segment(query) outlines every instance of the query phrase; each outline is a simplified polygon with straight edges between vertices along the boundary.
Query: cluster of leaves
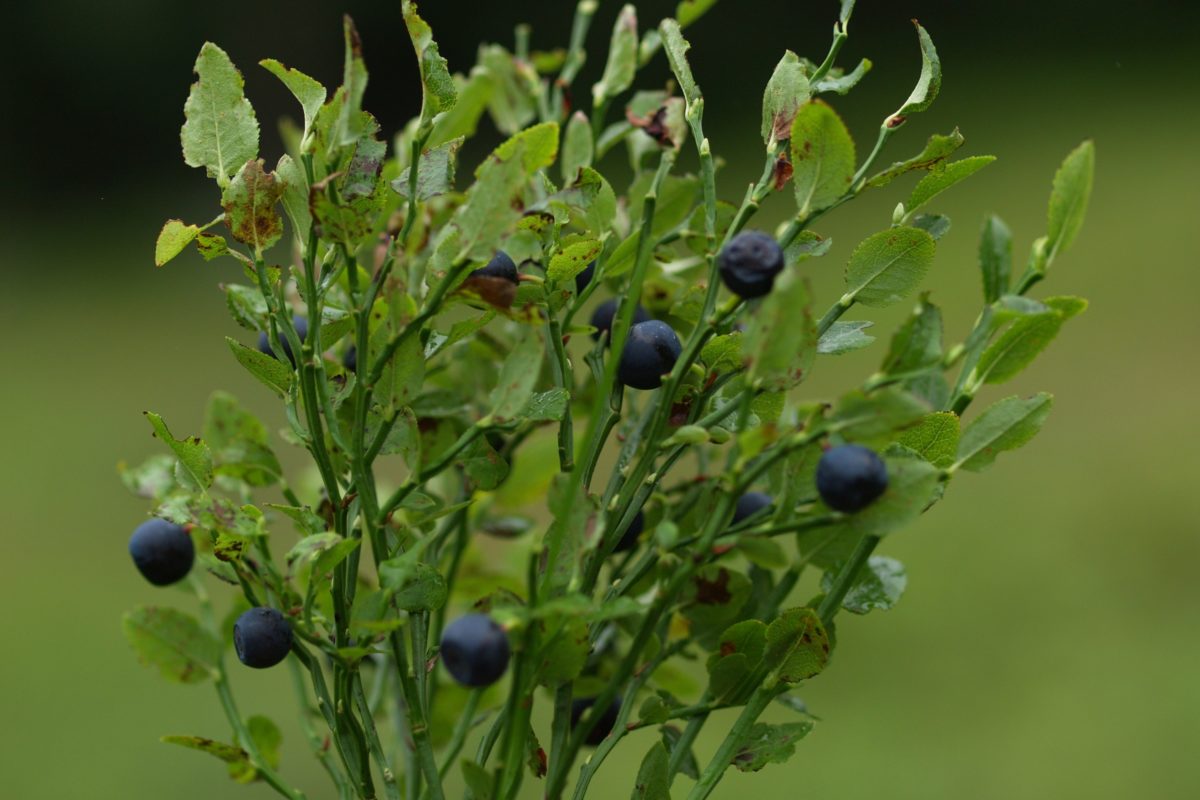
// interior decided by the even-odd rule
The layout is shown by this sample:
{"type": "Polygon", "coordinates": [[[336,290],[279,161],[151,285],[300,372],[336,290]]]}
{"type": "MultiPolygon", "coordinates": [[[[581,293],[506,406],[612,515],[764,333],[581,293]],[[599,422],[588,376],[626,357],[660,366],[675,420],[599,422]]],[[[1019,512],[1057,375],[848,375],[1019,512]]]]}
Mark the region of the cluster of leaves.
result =
{"type": "Polygon", "coordinates": [[[818,64],[786,52],[767,83],[760,128],[765,150],[762,175],[737,206],[722,199],[683,31],[716,2],[689,0],[658,26],[642,30],[632,5],[620,10],[589,110],[570,103],[596,1],[581,0],[567,49],[531,52],[528,28],[519,28],[514,50],[486,44],[469,74],[452,73],[412,2],[402,3],[424,90],[421,112],[389,143],[361,103],[368,76],[357,31],[346,19],[344,82],[335,92],[272,59],[261,62],[300,101],[304,124],[283,127],[287,152],[269,172],[259,157],[259,126],[236,67],[216,44],[201,48],[182,132],[184,159],[217,181],[222,212],[207,225],[168,220],[156,243],[159,266],[193,245],[205,259],[234,259],[248,282],[222,285],[233,320],[270,344],[260,349],[227,339],[236,361],[284,402],[282,440],[310,453],[320,485],[288,484],[265,425],[224,392],[212,395],[200,437],[177,438],[158,415],[146,415],[169,452],[122,472],[129,489],[152,502],[153,514],[190,528],[202,567],[239,597],[224,624],[215,622],[200,580],[202,619],[156,606],[130,612],[124,629],[141,658],[175,681],[215,680],[236,737],[228,744],[195,736],[165,739],[221,758],[237,780],[263,779],[287,798],[303,796],[277,773],[279,730],[265,718],[240,718],[222,662],[234,617],[248,606],[271,605],[288,615],[296,637],[291,658],[306,737],[343,798],[443,796],[442,778],[458,768],[476,800],[514,798],[528,770],[558,799],[606,710],[617,708],[615,725],[577,774],[576,798],[628,731],[654,727],[662,734],[643,759],[632,796],[664,799],[681,771],[696,781],[689,797],[706,798],[730,765],[749,772],[788,758],[816,721],[793,691],[829,665],[839,608],[859,615],[893,607],[906,587],[903,565],[873,550],[936,503],[959,470],[978,471],[1035,436],[1052,405],[1049,394],[1001,399],[963,426],[963,415],[981,388],[1014,378],[1086,304],[1076,297],[1028,297],[1079,232],[1093,176],[1090,142],[1071,153],[1054,179],[1046,235],[1036,241],[1025,272],[1013,280],[1011,233],[998,217],[986,219],[979,248],[984,310],[961,344],[945,346],[941,312],[925,293],[887,345],[877,372],[830,404],[801,399],[795,391],[822,359],[873,345],[870,320],[841,320],[850,307],[883,308],[914,295],[951,221],[931,208],[946,190],[991,163],[990,155],[952,159],[965,140],[958,131],[932,136],[918,154],[878,169],[886,142],[937,97],[942,69],[930,35],[917,25],[922,70],[910,96],[882,121],[875,146],[864,159],[827,96],[844,95],[870,72],[869,60],[846,72],[835,65],[855,3],[843,1],[829,54],[818,64]],[[844,293],[818,318],[804,272],[834,248],[811,227],[830,210],[912,173],[921,175],[888,224],[849,251],[844,293]],[[788,265],[767,297],[750,301],[722,294],[717,268],[720,250],[772,196],[795,197],[790,221],[776,233],[788,265]],[[503,683],[469,692],[445,680],[436,647],[449,612],[486,612],[509,632],[513,660],[503,683]],[[838,513],[821,502],[812,477],[824,447],[863,443],[882,454],[890,478],[884,496],[860,513],[838,513]],[[615,375],[638,301],[678,332],[684,349],[657,391],[627,392],[615,375]],[[486,116],[505,139],[463,180],[457,156],[486,116]],[[701,765],[690,747],[712,713],[740,709],[716,755],[701,765]],[[579,316],[600,294],[621,298],[610,334],[593,343],[579,316]],[[598,165],[623,147],[634,177],[619,196],[598,165]],[[664,88],[634,90],[637,77],[663,51],[675,80],[664,88]],[[474,272],[502,249],[521,267],[518,283],[474,272]],[[751,489],[770,494],[771,507],[733,523],[736,500],[751,489]],[[820,573],[816,597],[787,605],[803,572],[820,573]],[[757,718],[773,702],[797,711],[796,722],[768,725],[757,718]],[[698,174],[675,174],[676,155],[690,145],[699,154],[698,174]],[[533,704],[552,709],[550,730],[534,731],[533,704]],[[460,758],[467,738],[485,724],[475,755],[460,758]],[[633,524],[645,531],[632,549],[618,547],[633,524]],[[582,697],[592,710],[571,714],[582,697]]]}

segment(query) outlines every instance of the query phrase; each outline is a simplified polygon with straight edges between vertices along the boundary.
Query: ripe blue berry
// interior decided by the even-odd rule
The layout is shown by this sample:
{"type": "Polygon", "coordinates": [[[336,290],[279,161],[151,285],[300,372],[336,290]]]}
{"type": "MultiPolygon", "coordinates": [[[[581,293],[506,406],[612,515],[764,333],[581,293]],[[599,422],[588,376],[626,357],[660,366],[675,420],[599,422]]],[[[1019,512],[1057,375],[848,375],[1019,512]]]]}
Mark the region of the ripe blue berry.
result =
{"type": "Polygon", "coordinates": [[[246,666],[259,669],[272,667],[284,660],[290,651],[293,640],[291,625],[279,610],[268,607],[256,607],[248,610],[239,616],[234,625],[233,634],[235,650],[239,660],[246,666]]]}
{"type": "Polygon", "coordinates": [[[631,326],[618,367],[618,379],[626,386],[637,389],[649,390],[661,386],[663,376],[672,370],[682,350],[681,342],[671,327],[660,320],[650,320],[631,326]]]}
{"type": "Polygon", "coordinates": [[[614,553],[625,552],[633,549],[637,546],[639,538],[644,528],[644,519],[642,511],[638,511],[620,540],[613,550],[614,553]]]}
{"type": "Polygon", "coordinates": [[[464,686],[481,687],[493,684],[505,673],[510,657],[510,647],[506,632],[486,614],[472,613],[458,618],[445,627],[441,640],[440,653],[442,662],[455,680],[464,686]]]}
{"type": "Polygon", "coordinates": [[[722,280],[731,291],[743,298],[756,298],[770,293],[775,278],[784,266],[784,255],[782,249],[772,236],[758,231],[745,231],[735,236],[719,253],[718,264],[722,280]]]}
{"type": "Polygon", "coordinates": [[[508,254],[502,251],[497,251],[493,257],[485,266],[471,272],[470,277],[485,277],[500,278],[515,284],[520,283],[516,264],[508,254]]]}
{"type": "Polygon", "coordinates": [[[179,581],[189,573],[194,561],[194,543],[184,527],[156,518],[145,521],[135,529],[129,541],[129,551],[137,568],[148,581],[157,586],[165,586],[179,581]]]}
{"type": "Polygon", "coordinates": [[[761,510],[770,507],[773,501],[771,497],[763,492],[746,492],[737,500],[731,524],[736,525],[749,518],[761,510]]]}
{"type": "MultiPolygon", "coordinates": [[[[278,358],[271,347],[268,333],[264,331],[259,334],[258,347],[259,351],[274,358],[278,358]]],[[[279,337],[282,348],[287,359],[294,367],[296,363],[290,342],[280,331],[279,337]]],[[[307,319],[297,316],[292,321],[300,340],[303,341],[307,335],[307,319]]]]}
{"type": "MultiPolygon", "coordinates": [[[[591,334],[594,340],[598,340],[602,334],[608,334],[611,341],[611,328],[616,312],[618,300],[614,298],[602,302],[595,308],[591,320],[591,325],[597,330],[591,334]]],[[[649,314],[639,303],[633,311],[632,325],[650,320],[649,314]]]]}
{"type": "Polygon", "coordinates": [[[596,260],[593,260],[580,272],[576,274],[575,279],[576,293],[581,294],[591,282],[595,273],[596,260]]]}
{"type": "Polygon", "coordinates": [[[343,366],[347,372],[355,373],[357,366],[357,354],[356,347],[351,345],[344,355],[342,362],[343,366]]]}
{"type": "MultiPolygon", "coordinates": [[[[600,745],[612,730],[616,723],[620,708],[619,700],[614,700],[606,711],[602,714],[585,739],[585,744],[594,747],[600,745]]],[[[578,723],[586,711],[594,705],[594,698],[583,698],[572,701],[571,722],[573,728],[578,723]]]]}
{"type": "Polygon", "coordinates": [[[842,445],[830,449],[824,453],[818,463],[816,474],[816,485],[820,497],[830,508],[847,513],[859,511],[869,505],[885,492],[888,485],[888,475],[885,463],[874,451],[859,445],[842,445]]]}

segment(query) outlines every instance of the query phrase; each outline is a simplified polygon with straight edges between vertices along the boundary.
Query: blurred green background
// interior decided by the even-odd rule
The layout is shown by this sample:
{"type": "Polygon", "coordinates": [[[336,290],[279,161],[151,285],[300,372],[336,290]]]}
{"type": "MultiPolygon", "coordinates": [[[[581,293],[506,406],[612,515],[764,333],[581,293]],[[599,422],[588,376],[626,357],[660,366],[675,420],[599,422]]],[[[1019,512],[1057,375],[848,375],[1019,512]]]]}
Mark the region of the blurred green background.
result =
{"type": "MultiPolygon", "coordinates": [[[[1196,77],[1200,32],[1194,3],[862,1],[842,61],[871,56],[876,69],[849,98],[832,98],[864,149],[880,120],[906,97],[919,65],[909,18],[918,16],[939,45],[947,77],[938,103],[894,138],[885,162],[917,152],[928,133],[962,126],[969,154],[993,153],[1000,161],[934,204],[954,220],[928,282],[956,342],[979,310],[975,241],[983,214],[995,210],[1016,232],[1018,264],[1043,225],[1050,178],[1060,158],[1084,136],[1097,140],[1098,164],[1091,212],[1077,245],[1057,265],[1043,292],[1084,294],[1093,304],[1015,384],[980,400],[1049,388],[1058,402],[1042,435],[983,475],[961,475],[942,504],[885,548],[909,567],[909,592],[895,611],[842,621],[836,662],[803,693],[822,721],[791,762],[750,776],[730,771],[715,797],[802,798],[1193,798],[1200,789],[1200,589],[1197,585],[1200,457],[1196,439],[1200,181],[1196,77]]],[[[180,433],[198,429],[208,392],[223,387],[282,425],[266,393],[230,359],[222,336],[236,333],[214,284],[239,278],[236,268],[189,255],[156,272],[150,259],[154,237],[164,218],[209,219],[216,199],[208,182],[179,159],[177,134],[195,52],[206,38],[222,43],[245,72],[269,162],[281,151],[270,120],[292,111],[287,94],[253,63],[271,55],[335,85],[340,74],[340,12],[356,15],[372,73],[366,103],[393,130],[417,108],[419,89],[396,3],[77,3],[58,0],[16,10],[5,49],[0,318],[7,374],[0,400],[3,642],[0,795],[6,798],[267,798],[268,788],[233,786],[215,761],[156,741],[164,732],[229,736],[210,686],[171,686],[137,665],[119,632],[120,612],[141,602],[191,603],[181,591],[150,589],[129,565],[125,538],[146,510],[120,486],[113,466],[158,451],[140,411],[160,411],[180,433]]],[[[836,2],[725,1],[690,32],[696,76],[708,98],[706,127],[727,166],[720,177],[723,198],[736,200],[761,163],[758,130],[760,90],[784,47],[818,59],[825,53],[836,2]]],[[[466,70],[481,39],[510,43],[513,23],[533,20],[535,48],[565,43],[572,4],[524,1],[485,7],[443,0],[423,8],[455,70],[466,70]]],[[[245,713],[271,713],[285,729],[284,771],[315,799],[331,796],[298,734],[283,675],[238,670],[232,676],[245,713]]],[[[887,224],[907,185],[847,205],[818,227],[836,241],[830,256],[808,264],[823,307],[839,293],[840,269],[855,241],[887,224]]],[[[875,368],[883,342],[866,351],[820,362],[811,393],[828,397],[875,368]]],[[[645,742],[632,735],[594,788],[596,798],[627,797],[645,742]]],[[[577,87],[582,97],[596,76],[617,4],[604,2],[590,40],[594,58],[577,87]]],[[[789,192],[766,205],[759,224],[779,222],[792,206],[789,192]]],[[[644,26],[669,13],[672,3],[641,3],[644,26]]],[[[720,717],[699,745],[702,759],[715,745],[720,717]]],[[[877,318],[881,334],[908,309],[903,306],[877,318]]],[[[667,72],[660,58],[642,84],[657,85],[667,72]]]]}

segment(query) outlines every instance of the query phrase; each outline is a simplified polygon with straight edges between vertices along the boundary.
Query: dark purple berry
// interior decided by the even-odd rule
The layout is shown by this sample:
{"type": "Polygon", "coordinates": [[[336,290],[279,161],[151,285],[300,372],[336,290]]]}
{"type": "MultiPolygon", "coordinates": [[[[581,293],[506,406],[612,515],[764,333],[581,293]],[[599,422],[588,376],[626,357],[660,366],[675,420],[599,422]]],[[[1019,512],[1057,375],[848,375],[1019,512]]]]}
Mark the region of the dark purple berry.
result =
{"type": "Polygon", "coordinates": [[[758,231],[745,231],[735,236],[720,252],[718,258],[719,272],[724,283],[733,292],[743,298],[756,298],[766,295],[771,291],[775,278],[784,268],[784,254],[776,240],[769,235],[758,231]]]}
{"type": "Polygon", "coordinates": [[[135,529],[129,541],[129,551],[137,568],[148,581],[157,586],[165,586],[176,582],[187,576],[193,565],[195,551],[193,541],[184,527],[162,519],[154,518],[144,522],[135,529]]]}
{"type": "Polygon", "coordinates": [[[259,669],[272,667],[283,661],[291,650],[293,635],[290,623],[279,610],[268,607],[256,607],[248,610],[239,616],[234,625],[233,636],[235,649],[238,659],[246,666],[259,669]]]}
{"type": "Polygon", "coordinates": [[[683,348],[678,337],[670,326],[660,320],[649,320],[632,326],[625,344],[618,367],[618,378],[622,384],[631,388],[646,390],[658,388],[662,382],[662,376],[671,372],[683,348]]]}
{"type": "Polygon", "coordinates": [[[441,661],[454,679],[462,685],[472,687],[484,687],[495,683],[506,671],[510,656],[510,647],[507,635],[503,628],[485,614],[471,613],[460,617],[447,625],[442,635],[440,650],[441,661]]]}
{"type": "Polygon", "coordinates": [[[736,525],[758,513],[758,512],[771,506],[772,498],[765,493],[753,491],[745,493],[737,500],[731,524],[736,525]]]}
{"type": "Polygon", "coordinates": [[[581,294],[591,282],[595,274],[596,261],[593,260],[580,272],[576,274],[575,279],[576,293],[581,294]]]}
{"type": "MultiPolygon", "coordinates": [[[[259,351],[274,358],[278,358],[271,347],[268,333],[264,331],[259,334],[258,347],[259,351]]],[[[308,328],[306,318],[295,316],[292,321],[299,339],[303,342],[307,335],[308,328]]],[[[281,345],[287,360],[294,366],[296,362],[292,350],[291,344],[281,331],[279,335],[281,345]]]]}
{"type": "Polygon", "coordinates": [[[849,513],[858,511],[868,506],[886,491],[888,484],[888,473],[884,461],[871,449],[858,445],[841,445],[827,450],[819,460],[816,472],[816,486],[821,499],[832,509],[849,513]]]}
{"type": "MultiPolygon", "coordinates": [[[[585,744],[594,747],[600,745],[603,741],[612,731],[616,723],[620,708],[620,701],[614,699],[592,728],[585,739],[585,744]]],[[[572,701],[571,720],[572,727],[579,723],[585,712],[594,705],[595,698],[583,698],[572,701]]]]}
{"type": "MultiPolygon", "coordinates": [[[[614,298],[605,301],[596,306],[591,319],[591,325],[597,330],[591,334],[594,340],[598,340],[602,334],[608,334],[611,341],[611,329],[617,307],[618,300],[614,298]]],[[[632,325],[650,320],[649,314],[639,303],[633,311],[632,325]]]]}
{"type": "Polygon", "coordinates": [[[625,552],[634,549],[637,545],[644,528],[644,517],[642,512],[638,511],[620,540],[613,550],[614,553],[625,552]]]}
{"type": "Polygon", "coordinates": [[[485,277],[500,278],[515,284],[519,284],[519,277],[516,264],[508,254],[502,251],[497,251],[493,257],[485,266],[475,270],[471,273],[470,277],[485,277]]]}

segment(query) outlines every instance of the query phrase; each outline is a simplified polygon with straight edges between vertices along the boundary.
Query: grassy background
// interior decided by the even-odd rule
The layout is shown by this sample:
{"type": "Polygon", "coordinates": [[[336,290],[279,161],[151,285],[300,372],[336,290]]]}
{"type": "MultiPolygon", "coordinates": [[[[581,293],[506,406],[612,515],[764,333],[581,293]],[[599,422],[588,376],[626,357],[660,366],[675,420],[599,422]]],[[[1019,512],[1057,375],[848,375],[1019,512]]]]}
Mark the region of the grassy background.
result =
{"type": "MultiPolygon", "coordinates": [[[[836,103],[864,148],[879,120],[906,95],[916,67],[908,16],[920,15],[942,47],[948,81],[936,108],[895,138],[888,157],[914,153],[929,133],[961,124],[971,153],[995,153],[1001,160],[935,204],[954,219],[928,283],[956,341],[972,323],[978,304],[975,239],[984,212],[998,211],[1016,232],[1018,261],[1042,230],[1050,176],[1061,157],[1084,135],[1098,141],[1096,191],[1084,233],[1047,281],[1045,293],[1082,293],[1093,305],[1016,384],[980,399],[1050,388],[1058,401],[1044,432],[1022,453],[1002,458],[986,476],[961,475],[944,503],[885,547],[909,569],[909,594],[893,612],[843,621],[836,662],[803,693],[822,722],[792,762],[749,777],[731,771],[715,797],[924,798],[1185,798],[1200,785],[1200,765],[1187,755],[1200,745],[1200,639],[1196,635],[1200,451],[1196,446],[1198,244],[1195,236],[1200,164],[1194,134],[1200,115],[1184,81],[1197,65],[1181,49],[1196,41],[1193,12],[1150,3],[1134,17],[1101,2],[1081,21],[1056,4],[1035,18],[1032,4],[1010,3],[990,26],[946,2],[863,3],[845,61],[869,54],[878,64],[862,90],[836,103]]],[[[124,541],[145,510],[120,487],[113,465],[157,451],[139,411],[155,409],[181,430],[197,429],[208,392],[221,386],[281,424],[270,400],[230,359],[222,337],[236,331],[213,284],[239,278],[234,268],[189,257],[158,273],[149,264],[154,234],[166,215],[202,219],[213,198],[200,176],[176,162],[173,140],[193,52],[205,36],[227,41],[238,63],[276,54],[333,82],[337,73],[336,15],[323,7],[301,26],[239,26],[215,12],[183,32],[166,24],[162,8],[134,3],[116,10],[86,41],[83,9],[38,7],[25,46],[54,41],[45,69],[28,62],[11,87],[28,101],[70,63],[87,91],[26,102],[24,119],[61,119],[6,149],[18,180],[5,182],[0,333],[8,373],[0,397],[0,506],[4,642],[0,684],[4,687],[3,796],[17,798],[270,797],[265,786],[232,787],[213,761],[155,741],[163,733],[229,734],[208,686],[177,687],[138,667],[119,633],[119,613],[141,602],[191,603],[180,591],[149,588],[129,566],[124,541]],[[171,66],[172,78],[113,86],[145,64],[171,66]],[[320,23],[322,55],[286,52],[320,23]],[[137,23],[172,35],[130,38],[137,23]],[[150,128],[125,128],[124,112],[150,128]],[[97,53],[110,70],[89,70],[97,53]]],[[[709,94],[708,121],[715,148],[729,160],[723,195],[733,200],[758,168],[758,90],[784,45],[820,57],[833,4],[814,3],[807,19],[760,28],[782,5],[767,3],[757,22],[738,4],[719,7],[693,34],[697,78],[709,94]]],[[[315,799],[330,796],[295,728],[284,674],[238,670],[232,674],[244,711],[273,714],[286,731],[284,770],[315,799]]],[[[885,225],[904,188],[857,201],[819,227],[836,241],[831,255],[808,266],[823,306],[839,294],[840,268],[856,240],[885,225]]],[[[391,70],[400,35],[389,7],[386,27],[364,28],[369,65],[383,56],[367,105],[401,120],[418,90],[407,65],[391,70]],[[395,103],[379,88],[387,81],[410,94],[395,103]]],[[[460,69],[480,36],[508,40],[476,19],[456,25],[449,4],[430,5],[429,18],[460,69]]],[[[820,362],[810,391],[826,397],[875,368],[882,342],[866,352],[820,362]]],[[[597,798],[626,797],[645,744],[631,736],[594,788],[597,798]]],[[[501,31],[538,8],[526,2],[504,11],[501,31]]],[[[763,224],[783,219],[791,201],[783,196],[766,207],[763,224]]],[[[592,39],[601,47],[613,9],[606,5],[592,39]]],[[[906,309],[873,316],[882,334],[906,309]]],[[[720,717],[700,744],[701,758],[715,746],[720,717]]]]}

